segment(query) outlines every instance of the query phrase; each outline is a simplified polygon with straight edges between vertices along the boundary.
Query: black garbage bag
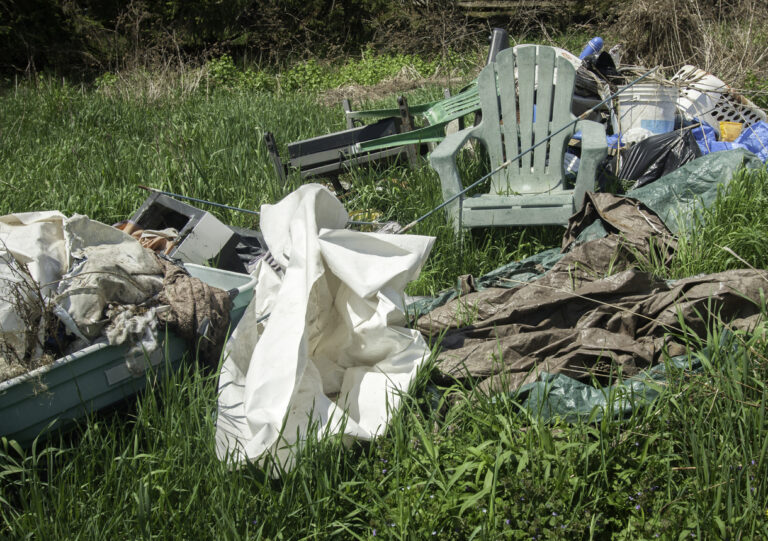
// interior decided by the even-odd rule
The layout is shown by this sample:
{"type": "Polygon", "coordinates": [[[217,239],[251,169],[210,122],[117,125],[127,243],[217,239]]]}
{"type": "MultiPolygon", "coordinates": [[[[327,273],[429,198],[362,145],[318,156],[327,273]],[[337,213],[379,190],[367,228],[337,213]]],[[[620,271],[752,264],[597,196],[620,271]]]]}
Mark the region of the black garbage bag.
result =
{"type": "Polygon", "coordinates": [[[620,179],[636,181],[632,188],[636,188],[646,185],[671,172],[683,165],[701,156],[701,151],[690,129],[685,129],[652,136],[636,144],[622,153],[620,169],[617,175],[620,179]]]}
{"type": "Polygon", "coordinates": [[[574,94],[581,97],[602,99],[600,92],[601,87],[607,85],[612,92],[616,91],[617,86],[625,84],[626,80],[618,71],[610,54],[604,51],[600,53],[591,55],[585,58],[577,70],[574,90],[574,94]]]}
{"type": "Polygon", "coordinates": [[[591,71],[601,76],[603,79],[616,85],[625,83],[624,77],[619,72],[615,64],[612,56],[607,51],[602,52],[588,56],[584,59],[583,64],[591,71]]]}

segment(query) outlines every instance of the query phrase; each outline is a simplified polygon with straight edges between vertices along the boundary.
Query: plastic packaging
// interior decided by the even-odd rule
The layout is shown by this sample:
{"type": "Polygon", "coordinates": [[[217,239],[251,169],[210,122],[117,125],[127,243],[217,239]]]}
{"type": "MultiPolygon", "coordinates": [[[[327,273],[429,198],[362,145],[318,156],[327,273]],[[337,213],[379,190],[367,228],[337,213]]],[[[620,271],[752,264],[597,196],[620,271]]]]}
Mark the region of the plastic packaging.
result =
{"type": "Polygon", "coordinates": [[[673,132],[652,136],[638,143],[623,153],[620,168],[617,176],[622,179],[629,180],[637,180],[632,188],[637,188],[650,183],[702,155],[696,140],[690,129],[686,129],[673,132]]]}
{"type": "Polygon", "coordinates": [[[709,154],[709,153],[740,148],[748,150],[755,154],[763,163],[768,162],[768,123],[761,121],[749,126],[745,126],[734,142],[718,141],[715,129],[706,123],[692,129],[694,135],[697,141],[702,154],[709,154]]]}
{"type": "Polygon", "coordinates": [[[727,142],[732,142],[736,140],[739,136],[743,128],[743,124],[739,122],[722,121],[719,123],[720,135],[720,140],[727,142]]]}
{"type": "Polygon", "coordinates": [[[565,173],[566,178],[571,182],[575,182],[576,176],[577,175],[580,163],[580,158],[577,156],[569,152],[566,152],[563,159],[563,165],[565,173]]]}
{"type": "Polygon", "coordinates": [[[617,44],[612,47],[608,52],[612,59],[615,65],[617,66],[621,64],[621,60],[624,50],[623,44],[617,44]]]}

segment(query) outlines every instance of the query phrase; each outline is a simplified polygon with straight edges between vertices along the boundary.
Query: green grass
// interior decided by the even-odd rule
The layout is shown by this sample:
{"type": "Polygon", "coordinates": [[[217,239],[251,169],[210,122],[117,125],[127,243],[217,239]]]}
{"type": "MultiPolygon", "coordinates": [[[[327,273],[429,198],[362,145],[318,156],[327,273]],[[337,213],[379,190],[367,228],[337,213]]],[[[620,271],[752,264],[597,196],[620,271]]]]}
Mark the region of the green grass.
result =
{"type": "Polygon", "coordinates": [[[694,214],[687,232],[680,236],[677,248],[670,262],[655,261],[644,267],[664,278],[681,278],[703,273],[710,273],[748,267],[768,269],[768,182],[768,173],[763,169],[751,171],[745,170],[737,173],[726,187],[720,187],[714,204],[694,214]]]}
{"type": "MultiPolygon", "coordinates": [[[[766,418],[768,369],[765,324],[752,333],[733,335],[715,327],[703,338],[688,337],[692,354],[704,367],[699,374],[674,369],[659,399],[620,421],[607,414],[601,421],[576,424],[542,421],[519,407],[515,396],[483,397],[472,388],[437,386],[427,366],[383,437],[373,443],[344,444],[337,438],[307,442],[295,469],[274,480],[256,465],[234,471],[217,460],[214,448],[215,380],[193,369],[157,378],[149,391],[118,411],[98,413],[69,433],[24,451],[4,439],[0,444],[0,537],[43,539],[242,539],[534,539],[755,539],[768,537],[768,444],[766,418]]],[[[307,93],[206,92],[125,99],[45,81],[39,87],[5,91],[0,105],[0,214],[49,209],[83,213],[108,223],[126,218],[147,195],[135,187],[142,184],[251,209],[277,201],[300,184],[295,174],[284,187],[278,184],[260,137],[261,130],[273,131],[282,150],[288,142],[344,128],[340,108],[326,108],[307,93]]],[[[726,244],[755,266],[765,267],[764,230],[767,175],[763,172],[737,178],[680,242],[683,247],[668,276],[740,266],[723,251],[704,249],[726,244]]],[[[466,238],[462,253],[439,213],[415,230],[438,238],[422,277],[408,292],[428,295],[452,284],[460,273],[479,274],[558,243],[562,229],[480,231],[466,238]]],[[[349,210],[371,210],[406,224],[441,201],[437,179],[429,167],[413,170],[398,166],[375,171],[355,170],[343,178],[353,186],[345,204],[349,210]]],[[[219,218],[237,225],[255,225],[249,215],[211,209],[219,218]]],[[[411,95],[412,102],[438,97],[441,91],[435,87],[411,95]]],[[[482,165],[465,163],[468,174],[480,174],[482,165]]]]}
{"type": "Polygon", "coordinates": [[[283,539],[369,538],[402,539],[437,539],[620,539],[759,538],[768,535],[767,499],[768,441],[765,437],[767,365],[765,336],[729,338],[716,332],[698,346],[711,348],[704,357],[704,373],[692,376],[674,369],[666,390],[655,403],[624,420],[577,424],[543,423],[517,407],[514,398],[499,395],[492,402],[462,388],[451,407],[438,394],[446,390],[430,386],[426,369],[385,436],[373,444],[357,443],[347,447],[337,438],[307,444],[296,469],[272,480],[257,466],[232,471],[216,459],[213,440],[214,378],[185,370],[160,380],[127,411],[96,416],[73,434],[23,453],[4,441],[0,452],[2,529],[17,538],[29,533],[40,539],[138,538],[283,539]]]}
{"type": "MultiPolygon", "coordinates": [[[[254,93],[235,91],[197,92],[154,99],[141,95],[128,99],[43,80],[36,89],[28,87],[7,91],[1,99],[0,180],[4,195],[0,202],[0,214],[57,208],[68,215],[78,212],[109,224],[128,218],[148,195],[136,186],[142,185],[256,211],[265,203],[275,203],[301,184],[298,173],[294,173],[283,186],[278,181],[262,137],[266,130],[274,133],[283,157],[289,142],[345,129],[341,107],[322,106],[313,95],[305,93],[254,93]]],[[[561,227],[532,233],[521,230],[497,230],[467,238],[463,252],[456,250],[456,241],[441,212],[419,225],[414,233],[438,236],[438,244],[419,281],[409,288],[411,294],[432,294],[453,284],[458,274],[482,274],[512,259],[518,259],[560,243],[561,227]]],[[[396,220],[405,225],[443,201],[436,173],[425,163],[415,172],[402,165],[376,171],[357,169],[343,176],[353,187],[345,203],[348,211],[376,211],[382,220],[396,220]]],[[[257,219],[250,214],[207,208],[227,224],[256,227],[257,219]]],[[[420,103],[443,96],[439,87],[409,93],[410,103],[420,103]]],[[[394,106],[394,97],[367,105],[394,106]]],[[[480,174],[471,168],[468,174],[480,174]]]]}

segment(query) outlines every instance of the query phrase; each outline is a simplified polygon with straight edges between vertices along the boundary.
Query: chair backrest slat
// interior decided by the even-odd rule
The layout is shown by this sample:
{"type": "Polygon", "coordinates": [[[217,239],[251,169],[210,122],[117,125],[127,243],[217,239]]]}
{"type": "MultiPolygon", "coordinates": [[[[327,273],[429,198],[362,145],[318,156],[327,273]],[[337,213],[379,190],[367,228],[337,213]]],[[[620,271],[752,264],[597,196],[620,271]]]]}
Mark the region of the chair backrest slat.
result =
{"type": "MultiPolygon", "coordinates": [[[[503,129],[505,148],[505,159],[510,159],[520,154],[520,147],[518,135],[517,110],[517,97],[516,86],[510,74],[514,74],[515,66],[515,55],[507,54],[497,59],[497,82],[499,90],[503,124],[503,129]]],[[[500,178],[518,177],[520,173],[520,159],[508,166],[508,171],[500,178]]]]}
{"type": "MultiPolygon", "coordinates": [[[[534,143],[541,143],[550,133],[552,105],[555,59],[554,49],[541,47],[537,51],[536,73],[535,77],[537,81],[536,100],[536,112],[534,124],[534,143]]],[[[540,178],[545,172],[548,156],[548,144],[542,144],[533,151],[533,170],[532,175],[540,178]]]]}
{"type": "MultiPolygon", "coordinates": [[[[575,70],[570,62],[562,57],[557,57],[556,62],[556,70],[555,95],[553,101],[553,107],[551,132],[561,128],[566,123],[575,118],[571,111],[573,90],[575,79],[575,70]]],[[[561,158],[565,151],[566,146],[574,131],[572,128],[554,136],[549,142],[550,156],[555,156],[557,159],[550,162],[549,172],[549,178],[563,181],[564,175],[561,158]]]]}
{"type": "MultiPolygon", "coordinates": [[[[522,47],[517,50],[517,81],[519,120],[519,131],[522,149],[526,149],[534,144],[533,135],[533,114],[535,83],[534,77],[536,58],[536,47],[522,47]]],[[[529,153],[521,158],[521,176],[528,176],[532,162],[532,157],[529,153]]],[[[507,74],[508,77],[513,74],[507,74]]]]}
{"type": "Polygon", "coordinates": [[[494,62],[485,66],[481,72],[478,81],[480,102],[483,116],[482,124],[483,138],[491,161],[490,166],[494,168],[498,167],[503,161],[501,129],[499,121],[500,115],[497,92],[496,81],[496,66],[494,62]],[[491,119],[486,123],[486,118],[491,119]]]}
{"type": "Polygon", "coordinates": [[[425,112],[424,116],[430,124],[435,124],[447,122],[476,111],[479,105],[478,90],[476,81],[462,92],[456,95],[436,103],[425,112]]]}

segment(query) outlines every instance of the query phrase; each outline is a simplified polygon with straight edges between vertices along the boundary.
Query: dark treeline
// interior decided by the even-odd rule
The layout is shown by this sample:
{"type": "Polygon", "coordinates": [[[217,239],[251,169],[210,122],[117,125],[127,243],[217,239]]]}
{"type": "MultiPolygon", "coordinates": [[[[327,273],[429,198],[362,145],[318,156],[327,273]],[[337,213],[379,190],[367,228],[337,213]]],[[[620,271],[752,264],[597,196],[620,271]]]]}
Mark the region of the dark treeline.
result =
{"type": "Polygon", "coordinates": [[[377,42],[391,48],[401,47],[396,36],[410,39],[409,52],[427,52],[443,45],[427,27],[431,24],[440,24],[442,34],[458,42],[483,27],[481,23],[465,25],[449,0],[412,2],[376,0],[0,0],[0,70],[7,74],[32,74],[43,71],[73,76],[150,64],[160,59],[186,62],[225,52],[261,64],[280,64],[286,61],[307,56],[327,56],[357,50],[365,43],[377,42]],[[427,36],[423,43],[415,39],[417,35],[427,36]],[[455,27],[448,33],[444,26],[450,23],[455,27]]]}
{"type": "Polygon", "coordinates": [[[560,26],[592,17],[597,5],[608,4],[608,0],[588,0],[581,2],[546,3],[546,8],[532,9],[527,2],[514,17],[508,13],[500,18],[472,17],[454,0],[0,0],[0,70],[7,75],[47,72],[70,76],[86,76],[101,72],[170,62],[194,62],[223,53],[259,65],[281,65],[300,58],[333,56],[359,52],[362,46],[370,44],[381,51],[426,54],[462,49],[485,42],[489,27],[496,25],[516,28],[522,33],[539,32],[542,21],[560,26]]]}
{"type": "Polygon", "coordinates": [[[490,26],[505,26],[516,36],[550,41],[557,34],[605,32],[626,45],[626,60],[671,66],[692,63],[720,75],[735,84],[768,78],[765,53],[768,42],[768,3],[763,0],[663,0],[582,0],[542,1],[539,7],[515,0],[492,4],[504,6],[504,16],[470,17],[471,3],[449,0],[0,0],[0,82],[14,76],[32,76],[41,72],[76,78],[88,78],[103,72],[160,65],[198,63],[225,53],[248,65],[282,67],[298,59],[339,57],[357,53],[368,44],[380,51],[431,55],[475,47],[484,48],[490,26]],[[508,6],[520,7],[510,12],[508,6]]]}

